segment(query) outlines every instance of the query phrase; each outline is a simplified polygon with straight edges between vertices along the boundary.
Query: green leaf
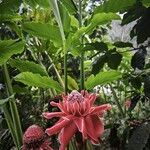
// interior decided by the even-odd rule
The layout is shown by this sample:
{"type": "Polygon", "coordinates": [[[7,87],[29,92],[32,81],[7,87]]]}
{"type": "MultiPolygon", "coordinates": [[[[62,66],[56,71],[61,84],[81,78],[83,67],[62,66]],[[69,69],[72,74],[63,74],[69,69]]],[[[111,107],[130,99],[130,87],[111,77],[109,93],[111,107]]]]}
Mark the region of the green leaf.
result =
{"type": "Polygon", "coordinates": [[[94,14],[102,12],[115,12],[113,13],[117,12],[122,11],[136,3],[136,0],[108,0],[106,1],[101,5],[96,8],[94,12],[94,14]]]}
{"type": "Polygon", "coordinates": [[[67,33],[70,31],[70,27],[71,19],[69,14],[66,8],[64,7],[63,6],[60,2],[59,7],[59,9],[62,22],[63,26],[64,32],[67,33]]]}
{"type": "Polygon", "coordinates": [[[21,53],[23,52],[25,43],[23,41],[9,40],[3,40],[5,41],[0,41],[0,65],[4,64],[12,55],[16,54],[21,53]]]}
{"type": "Polygon", "coordinates": [[[65,41],[65,36],[62,22],[59,9],[58,6],[57,0],[49,0],[49,2],[54,14],[59,27],[60,33],[61,33],[61,37],[63,42],[65,41]]]}
{"type": "Polygon", "coordinates": [[[58,27],[56,26],[51,25],[49,24],[43,23],[31,22],[27,22],[29,23],[24,23],[22,26],[23,30],[34,36],[36,36],[42,38],[52,40],[50,41],[54,42],[55,46],[61,46],[62,44],[62,42],[60,32],[58,27]]]}
{"type": "Polygon", "coordinates": [[[14,78],[17,82],[18,81],[21,82],[29,86],[32,86],[44,88],[53,88],[60,92],[64,91],[63,90],[63,89],[59,84],[59,83],[55,81],[51,78],[50,77],[42,76],[38,74],[34,74],[30,72],[23,72],[19,74],[14,78]]]}
{"type": "Polygon", "coordinates": [[[124,42],[118,41],[113,44],[113,45],[119,48],[120,48],[133,47],[132,43],[126,42],[124,42]]]}
{"type": "Polygon", "coordinates": [[[142,0],[143,5],[148,8],[149,6],[150,8],[150,0],[142,0]]]}
{"type": "Polygon", "coordinates": [[[12,15],[13,14],[0,14],[0,22],[6,22],[10,21],[11,22],[18,21],[22,20],[22,17],[20,15],[16,14],[12,15]]]}
{"type": "Polygon", "coordinates": [[[49,8],[49,0],[43,0],[45,1],[41,0],[25,0],[26,3],[32,7],[36,8],[38,6],[45,8],[49,8]]]}
{"type": "Polygon", "coordinates": [[[108,62],[107,60],[108,66],[112,69],[117,69],[120,64],[122,59],[122,55],[118,53],[113,53],[115,54],[109,54],[108,57],[108,62]]]}
{"type": "Polygon", "coordinates": [[[91,89],[98,85],[101,85],[109,83],[118,79],[121,78],[122,74],[120,72],[114,71],[109,71],[105,72],[101,72],[96,75],[97,76],[92,75],[88,78],[85,84],[86,88],[87,89],[91,89]]]}
{"type": "MultiPolygon", "coordinates": [[[[79,90],[79,88],[77,83],[71,76],[67,76],[68,84],[69,91],[70,90],[79,90]]],[[[63,75],[63,79],[64,81],[64,77],[63,75]]]]}
{"type": "Polygon", "coordinates": [[[92,30],[97,26],[99,25],[103,25],[108,23],[112,21],[113,20],[119,20],[120,18],[120,16],[114,13],[98,13],[97,15],[96,13],[90,21],[90,24],[88,25],[86,33],[87,32],[88,32],[92,30]]]}
{"type": "Polygon", "coordinates": [[[0,3],[0,14],[4,14],[2,13],[7,14],[5,13],[10,14],[11,14],[15,12],[17,12],[18,9],[21,3],[21,1],[19,0],[1,0],[0,3]]]}
{"type": "Polygon", "coordinates": [[[40,74],[42,76],[47,76],[48,75],[45,69],[40,65],[30,61],[24,60],[23,60],[15,59],[17,60],[13,59],[9,61],[11,62],[10,63],[12,67],[15,67],[22,72],[31,72],[36,74],[40,74]]]}
{"type": "Polygon", "coordinates": [[[63,4],[68,10],[70,14],[74,14],[77,13],[77,9],[75,4],[74,4],[73,0],[60,0],[63,4]]]}
{"type": "Polygon", "coordinates": [[[95,75],[100,72],[100,71],[103,67],[105,63],[106,63],[108,58],[107,59],[107,55],[103,55],[101,56],[93,63],[92,68],[92,73],[95,75]]]}
{"type": "Polygon", "coordinates": [[[106,43],[102,42],[97,42],[93,43],[86,43],[82,50],[87,51],[95,50],[103,52],[103,51],[107,51],[108,49],[108,47],[106,43]]]}

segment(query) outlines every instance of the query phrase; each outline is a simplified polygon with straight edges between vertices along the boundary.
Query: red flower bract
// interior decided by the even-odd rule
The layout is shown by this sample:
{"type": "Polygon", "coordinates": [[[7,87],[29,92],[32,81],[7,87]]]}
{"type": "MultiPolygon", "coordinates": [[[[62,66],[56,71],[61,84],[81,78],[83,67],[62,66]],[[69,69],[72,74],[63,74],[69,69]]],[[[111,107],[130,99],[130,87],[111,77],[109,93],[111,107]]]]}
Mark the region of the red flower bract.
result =
{"type": "Polygon", "coordinates": [[[68,95],[63,95],[63,101],[58,103],[53,102],[49,103],[53,106],[57,106],[61,111],[62,112],[50,112],[52,113],[47,112],[43,113],[43,116],[48,119],[50,119],[54,117],[60,117],[59,121],[53,126],[50,128],[46,129],[46,133],[49,135],[53,135],[54,134],[59,133],[59,139],[61,146],[60,145],[60,150],[64,150],[65,148],[68,144],[70,140],[77,131],[79,131],[82,133],[83,139],[88,139],[94,144],[100,143],[99,142],[98,138],[100,138],[104,131],[104,127],[102,119],[104,112],[111,109],[111,107],[109,104],[105,104],[100,106],[94,106],[94,103],[96,99],[96,94],[90,94],[86,91],[81,91],[81,94],[77,91],[73,91],[68,95]]]}
{"type": "Polygon", "coordinates": [[[46,137],[44,132],[42,128],[37,125],[33,125],[29,127],[26,131],[23,136],[23,145],[22,150],[52,150],[52,148],[50,146],[50,142],[46,137]]]}

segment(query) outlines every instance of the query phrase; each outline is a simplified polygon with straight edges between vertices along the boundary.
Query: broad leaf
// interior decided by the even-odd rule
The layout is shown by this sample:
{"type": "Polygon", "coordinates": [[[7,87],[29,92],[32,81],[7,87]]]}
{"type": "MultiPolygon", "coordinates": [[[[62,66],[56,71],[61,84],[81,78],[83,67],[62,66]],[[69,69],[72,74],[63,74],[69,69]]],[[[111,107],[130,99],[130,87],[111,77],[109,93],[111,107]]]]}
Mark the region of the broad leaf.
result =
{"type": "Polygon", "coordinates": [[[60,46],[62,43],[60,32],[58,27],[57,26],[53,26],[49,24],[43,23],[31,22],[27,22],[29,23],[24,23],[22,26],[24,31],[25,31],[34,36],[36,36],[42,38],[52,40],[50,41],[54,42],[55,46],[60,46]]]}
{"type": "Polygon", "coordinates": [[[62,22],[63,26],[64,32],[67,33],[70,31],[70,27],[71,19],[69,14],[66,8],[60,3],[59,5],[59,9],[62,22]]]}
{"type": "Polygon", "coordinates": [[[108,47],[106,43],[102,42],[97,42],[93,43],[89,43],[85,44],[82,50],[86,51],[90,51],[95,50],[103,52],[103,51],[107,51],[108,49],[108,47]]]}
{"type": "MultiPolygon", "coordinates": [[[[77,83],[71,76],[67,76],[68,84],[69,91],[70,90],[79,90],[79,88],[77,83]]],[[[63,75],[63,79],[64,81],[64,77],[63,75]]]]}
{"type": "Polygon", "coordinates": [[[103,67],[105,63],[106,63],[108,59],[106,54],[104,55],[103,55],[96,59],[92,66],[92,73],[95,75],[100,72],[100,71],[103,67]]]}
{"type": "Polygon", "coordinates": [[[14,78],[15,80],[23,83],[29,86],[32,86],[44,88],[53,88],[60,92],[64,91],[63,90],[63,88],[57,83],[59,82],[54,81],[52,78],[44,76],[40,76],[39,74],[34,74],[30,72],[25,72],[21,73],[14,78]]]}
{"type": "Polygon", "coordinates": [[[85,84],[86,88],[87,89],[91,89],[98,85],[101,85],[109,83],[118,79],[122,77],[120,76],[122,76],[120,72],[114,71],[108,71],[106,72],[101,72],[95,76],[93,75],[92,75],[88,78],[85,84]]]}
{"type": "Polygon", "coordinates": [[[122,55],[118,53],[112,53],[114,54],[109,54],[108,57],[108,62],[107,60],[108,66],[112,69],[117,69],[120,64],[122,59],[122,55]]]}
{"type": "Polygon", "coordinates": [[[74,14],[77,13],[77,9],[75,4],[74,4],[73,0],[60,0],[63,4],[68,10],[70,14],[74,14]]]}
{"type": "Polygon", "coordinates": [[[0,65],[4,64],[12,55],[16,54],[21,53],[23,52],[25,43],[23,41],[9,40],[3,40],[5,41],[0,41],[0,65]]]}
{"type": "Polygon", "coordinates": [[[104,2],[104,3],[97,7],[95,11],[94,10],[95,15],[96,13],[105,12],[115,12],[113,13],[117,12],[122,11],[131,6],[135,3],[136,3],[136,0],[108,0],[104,2]]]}
{"type": "Polygon", "coordinates": [[[118,15],[114,13],[98,13],[97,15],[96,13],[90,21],[90,23],[87,28],[86,32],[92,31],[95,27],[99,25],[103,25],[108,23],[112,21],[113,20],[119,20],[120,19],[119,15],[118,15]]]}
{"type": "Polygon", "coordinates": [[[127,42],[123,42],[119,41],[117,43],[116,41],[113,45],[119,48],[120,48],[133,47],[132,43],[127,42]]]}
{"type": "Polygon", "coordinates": [[[47,76],[48,75],[45,69],[40,65],[30,61],[24,60],[23,60],[15,59],[17,60],[13,59],[15,60],[10,60],[10,63],[12,67],[15,67],[22,72],[31,72],[36,74],[40,74],[42,76],[47,76]]]}
{"type": "Polygon", "coordinates": [[[49,0],[49,2],[55,16],[56,20],[58,24],[61,35],[61,37],[64,45],[65,37],[65,36],[62,22],[60,14],[60,11],[58,5],[57,0],[49,0]]]}

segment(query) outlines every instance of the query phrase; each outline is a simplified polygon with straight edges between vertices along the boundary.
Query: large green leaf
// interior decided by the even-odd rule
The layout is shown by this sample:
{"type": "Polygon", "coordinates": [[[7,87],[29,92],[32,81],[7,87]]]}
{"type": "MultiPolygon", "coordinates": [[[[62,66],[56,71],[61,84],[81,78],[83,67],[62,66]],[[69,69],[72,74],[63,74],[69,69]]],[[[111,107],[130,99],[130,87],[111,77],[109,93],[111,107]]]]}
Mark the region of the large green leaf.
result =
{"type": "Polygon", "coordinates": [[[88,78],[85,84],[86,88],[87,89],[91,89],[98,85],[100,85],[104,84],[109,83],[120,78],[122,77],[120,76],[122,76],[120,72],[114,71],[109,71],[105,72],[101,72],[96,75],[97,76],[92,75],[88,78]]]}
{"type": "Polygon", "coordinates": [[[68,10],[70,14],[74,14],[77,13],[77,9],[75,4],[74,4],[73,0],[60,0],[63,4],[68,10]]]}
{"type": "MultiPolygon", "coordinates": [[[[71,76],[67,76],[68,84],[68,89],[71,90],[79,90],[79,87],[77,83],[71,76]]],[[[63,79],[64,81],[64,77],[63,75],[63,79]]]]}
{"type": "Polygon", "coordinates": [[[66,43],[64,43],[66,38],[65,37],[64,30],[61,18],[60,11],[59,9],[57,0],[49,0],[49,2],[55,16],[55,18],[58,24],[61,35],[61,36],[63,43],[64,44],[66,43]]]}
{"type": "Polygon", "coordinates": [[[71,19],[69,14],[66,8],[60,3],[59,2],[59,7],[60,15],[62,22],[63,28],[65,33],[68,33],[70,31],[70,27],[71,19]]]}
{"type": "Polygon", "coordinates": [[[96,75],[96,74],[100,72],[100,71],[103,67],[104,65],[108,60],[107,55],[105,54],[101,56],[95,60],[92,66],[92,74],[96,75]]]}
{"type": "Polygon", "coordinates": [[[44,88],[53,88],[60,92],[64,91],[63,90],[63,89],[59,84],[59,83],[55,81],[51,78],[50,77],[42,76],[38,74],[34,74],[30,72],[23,72],[19,74],[14,78],[17,82],[18,81],[21,82],[29,86],[32,86],[44,88]]]}
{"type": "Polygon", "coordinates": [[[14,54],[22,53],[23,52],[25,43],[23,41],[9,40],[3,40],[5,41],[0,41],[0,65],[4,64],[10,57],[14,54]]]}
{"type": "Polygon", "coordinates": [[[135,0],[108,0],[106,1],[95,9],[94,13],[97,14],[95,13],[106,12],[117,12],[122,11],[131,6],[137,1],[135,0]]]}
{"type": "Polygon", "coordinates": [[[110,13],[112,12],[108,13],[101,13],[95,14],[91,20],[90,19],[90,24],[88,25],[86,33],[87,32],[88,32],[95,28],[95,27],[99,25],[103,25],[108,23],[112,21],[112,20],[116,20],[120,19],[120,16],[114,13],[110,13]]]}
{"type": "Polygon", "coordinates": [[[62,43],[60,32],[58,27],[56,26],[55,26],[48,24],[44,23],[32,22],[27,22],[29,23],[24,23],[22,26],[24,31],[25,31],[34,36],[36,36],[42,38],[52,40],[50,41],[54,42],[55,46],[60,46],[62,43]]]}
{"type": "Polygon", "coordinates": [[[40,65],[30,61],[25,60],[13,59],[14,60],[10,60],[10,63],[12,67],[15,67],[22,72],[31,72],[36,74],[40,74],[42,76],[47,76],[48,75],[45,69],[40,65]]]}
{"type": "Polygon", "coordinates": [[[116,52],[117,53],[108,54],[108,58],[107,62],[108,66],[112,69],[115,69],[116,70],[120,64],[122,59],[122,55],[121,54],[116,52]]]}

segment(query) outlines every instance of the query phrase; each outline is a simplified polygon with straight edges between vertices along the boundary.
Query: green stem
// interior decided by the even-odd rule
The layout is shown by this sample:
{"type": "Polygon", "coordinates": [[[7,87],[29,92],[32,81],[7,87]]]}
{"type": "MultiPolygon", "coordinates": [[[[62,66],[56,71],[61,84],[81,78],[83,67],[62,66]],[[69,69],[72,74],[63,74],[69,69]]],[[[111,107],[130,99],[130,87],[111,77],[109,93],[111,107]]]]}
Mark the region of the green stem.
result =
{"type": "Polygon", "coordinates": [[[114,97],[114,101],[115,100],[119,110],[123,118],[124,117],[125,117],[124,111],[123,110],[119,101],[119,98],[118,98],[116,93],[112,85],[110,84],[109,83],[110,87],[110,88],[114,97]]]}
{"type": "MultiPolygon", "coordinates": [[[[85,81],[84,77],[85,79],[84,68],[84,53],[82,50],[80,58],[80,90],[84,89],[84,79],[85,81]]],[[[82,0],[79,0],[79,9],[78,7],[79,15],[79,26],[82,27],[82,0]]],[[[83,44],[83,37],[81,37],[81,44],[83,44]]]]}
{"type": "Polygon", "coordinates": [[[65,85],[64,86],[64,90],[65,94],[67,94],[68,88],[67,74],[67,53],[65,53],[64,56],[64,81],[65,85]]]}
{"type": "Polygon", "coordinates": [[[52,62],[52,67],[53,67],[56,73],[58,79],[60,83],[63,88],[65,87],[64,84],[64,83],[55,65],[56,64],[54,64],[52,59],[46,51],[45,52],[50,62],[51,64],[52,62]]]}
{"type": "MultiPolygon", "coordinates": [[[[16,104],[15,99],[9,102],[12,118],[14,127],[14,129],[16,133],[16,138],[18,145],[19,149],[22,145],[22,130],[19,116],[16,104]]],[[[3,66],[4,75],[6,83],[6,86],[9,94],[8,96],[14,95],[13,94],[13,90],[10,79],[9,74],[7,69],[7,65],[5,63],[3,66]]]]}
{"type": "Polygon", "coordinates": [[[18,143],[18,141],[16,139],[16,132],[15,132],[13,124],[12,119],[6,105],[6,103],[3,107],[4,114],[5,118],[6,121],[11,134],[15,145],[16,145],[17,149],[19,150],[18,143]]]}

